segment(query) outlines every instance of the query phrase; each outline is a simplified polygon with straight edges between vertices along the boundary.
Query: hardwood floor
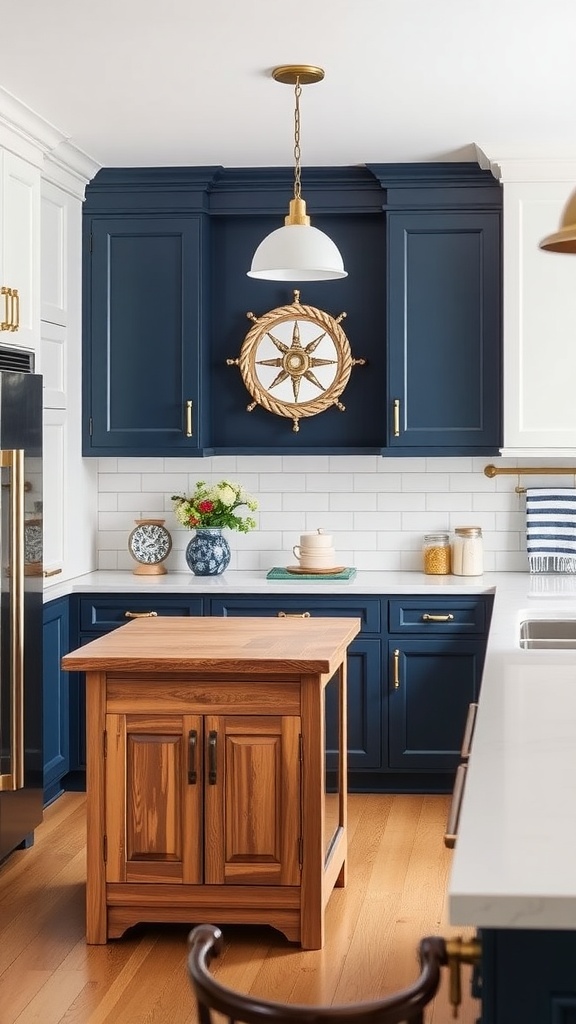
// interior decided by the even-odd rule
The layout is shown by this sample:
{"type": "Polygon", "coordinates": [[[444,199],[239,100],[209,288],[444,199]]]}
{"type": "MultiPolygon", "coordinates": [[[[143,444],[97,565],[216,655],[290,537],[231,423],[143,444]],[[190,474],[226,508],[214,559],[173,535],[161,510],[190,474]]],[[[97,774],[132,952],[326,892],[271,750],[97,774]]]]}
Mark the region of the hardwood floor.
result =
{"type": "MultiPolygon", "coordinates": [[[[325,949],[304,952],[271,928],[224,926],[225,948],[214,969],[224,983],[252,994],[287,1002],[340,1003],[379,997],[413,980],[417,975],[416,949],[420,937],[429,934],[456,935],[460,930],[446,926],[445,890],[452,856],[442,841],[450,797],[354,795],[349,798],[349,857],[348,886],[333,891],[327,912],[325,949]]],[[[137,926],[120,939],[98,948],[84,942],[85,794],[67,793],[48,809],[32,850],[15,852],[0,868],[0,1024],[195,1024],[197,1017],[185,967],[187,926],[137,926]]],[[[428,1016],[428,1024],[446,1024],[453,1018],[447,999],[447,976],[428,1016]]],[[[479,1004],[468,995],[470,970],[463,968],[464,1001],[459,1013],[460,1024],[474,1024],[479,1014],[479,1004]]]]}

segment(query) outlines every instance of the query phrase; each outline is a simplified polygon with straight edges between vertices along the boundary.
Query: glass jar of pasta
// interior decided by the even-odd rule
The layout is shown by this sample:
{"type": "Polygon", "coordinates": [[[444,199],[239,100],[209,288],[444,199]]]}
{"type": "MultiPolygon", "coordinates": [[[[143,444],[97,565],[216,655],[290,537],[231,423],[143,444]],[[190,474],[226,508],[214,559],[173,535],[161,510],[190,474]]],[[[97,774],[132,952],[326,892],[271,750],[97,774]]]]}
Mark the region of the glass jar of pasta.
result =
{"type": "Polygon", "coordinates": [[[441,575],[450,574],[451,568],[451,552],[448,533],[425,534],[423,544],[423,570],[425,574],[432,574],[441,575]]]}

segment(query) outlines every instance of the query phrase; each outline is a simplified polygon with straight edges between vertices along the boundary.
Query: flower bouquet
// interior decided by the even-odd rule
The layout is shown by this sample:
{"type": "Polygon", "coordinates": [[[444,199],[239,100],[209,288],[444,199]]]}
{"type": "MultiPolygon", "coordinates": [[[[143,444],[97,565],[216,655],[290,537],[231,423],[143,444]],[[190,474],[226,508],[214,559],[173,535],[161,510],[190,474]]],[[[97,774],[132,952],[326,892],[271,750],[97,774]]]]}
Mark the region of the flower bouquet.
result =
{"type": "Polygon", "coordinates": [[[246,533],[257,526],[255,519],[250,516],[237,514],[236,510],[244,505],[250,511],[255,511],[258,507],[258,502],[240,485],[226,480],[222,480],[212,486],[203,481],[198,481],[191,495],[173,495],[172,499],[176,518],[181,525],[191,529],[206,528],[233,529],[246,533]]]}

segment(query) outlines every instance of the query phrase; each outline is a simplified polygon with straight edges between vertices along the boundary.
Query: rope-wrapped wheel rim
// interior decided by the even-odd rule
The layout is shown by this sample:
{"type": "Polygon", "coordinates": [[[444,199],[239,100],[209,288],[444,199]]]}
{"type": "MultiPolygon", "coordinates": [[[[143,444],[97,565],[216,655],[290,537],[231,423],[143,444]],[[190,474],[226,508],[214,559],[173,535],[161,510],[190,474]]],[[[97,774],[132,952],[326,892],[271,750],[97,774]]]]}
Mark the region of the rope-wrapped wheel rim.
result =
{"type": "MultiPolygon", "coordinates": [[[[275,308],[257,319],[248,314],[255,321],[243,342],[237,362],[245,385],[255,402],[271,413],[291,419],[297,424],[298,419],[317,415],[333,405],[343,409],[339,399],[348,382],[354,362],[347,337],[337,320],[323,311],[296,301],[292,304],[275,308]],[[330,339],[334,346],[336,370],[332,382],[315,397],[304,401],[287,401],[275,397],[260,381],[257,368],[259,346],[273,328],[290,321],[303,321],[317,325],[330,339]]],[[[294,363],[298,365],[300,352],[305,358],[305,349],[295,349],[294,363]]],[[[342,313],[340,319],[346,315],[342,313]]]]}

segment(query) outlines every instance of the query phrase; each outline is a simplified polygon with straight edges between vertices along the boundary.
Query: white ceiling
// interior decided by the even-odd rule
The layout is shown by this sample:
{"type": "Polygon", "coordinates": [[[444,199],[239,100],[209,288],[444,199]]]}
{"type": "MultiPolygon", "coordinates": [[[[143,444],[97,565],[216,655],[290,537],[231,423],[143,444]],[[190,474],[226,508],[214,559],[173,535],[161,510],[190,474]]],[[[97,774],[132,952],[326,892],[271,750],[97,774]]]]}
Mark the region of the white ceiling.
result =
{"type": "Polygon", "coordinates": [[[112,166],[220,164],[225,166],[292,165],[294,89],[271,80],[270,68],[282,63],[309,63],[323,66],[327,74],[322,84],[305,87],[301,101],[303,166],[474,158],[475,143],[493,160],[501,157],[576,158],[576,1],[568,0],[306,0],[298,4],[274,0],[16,0],[3,20],[0,85],[52,124],[98,164],[112,166]]]}

